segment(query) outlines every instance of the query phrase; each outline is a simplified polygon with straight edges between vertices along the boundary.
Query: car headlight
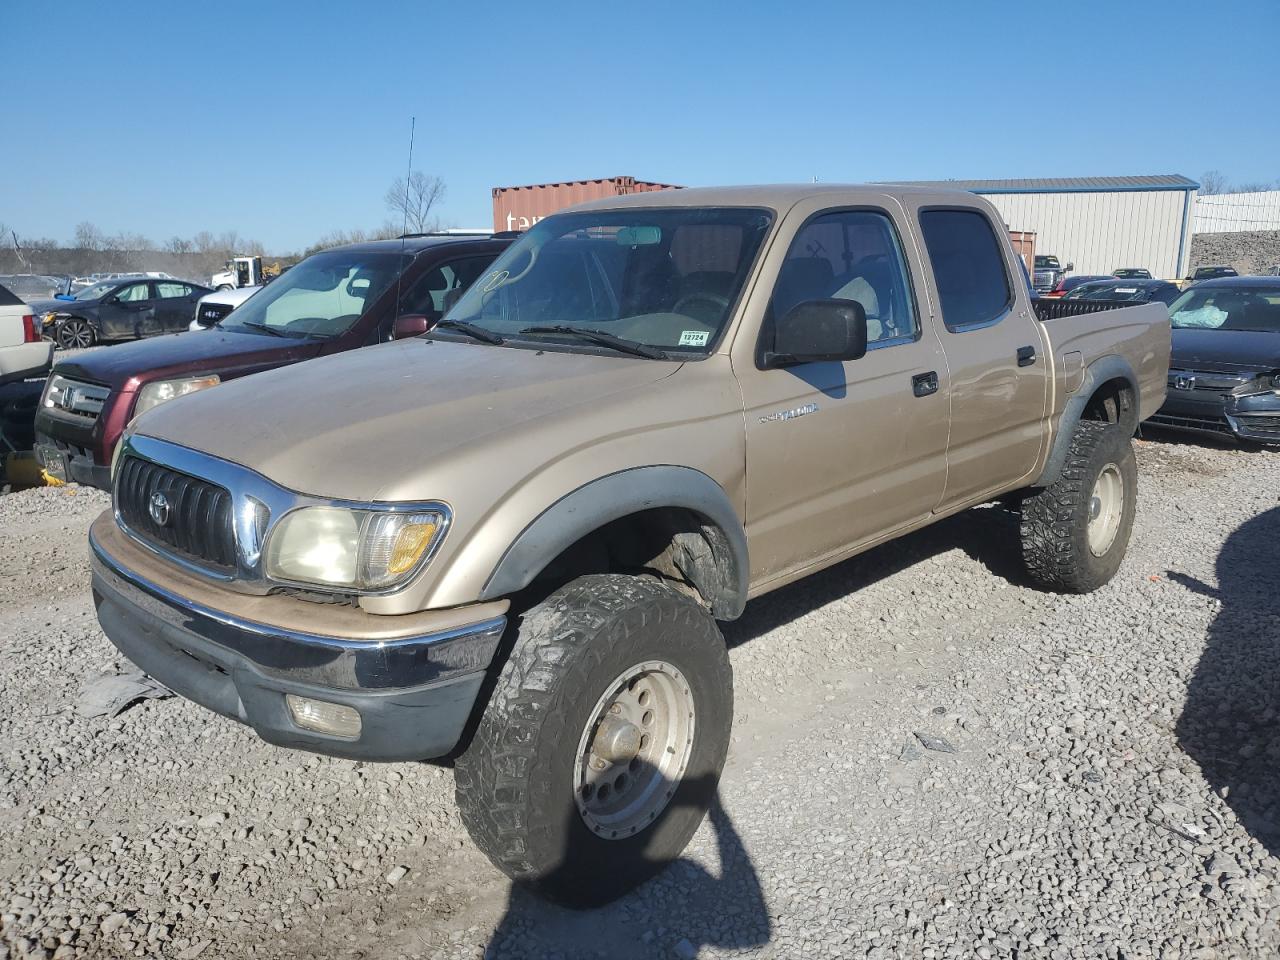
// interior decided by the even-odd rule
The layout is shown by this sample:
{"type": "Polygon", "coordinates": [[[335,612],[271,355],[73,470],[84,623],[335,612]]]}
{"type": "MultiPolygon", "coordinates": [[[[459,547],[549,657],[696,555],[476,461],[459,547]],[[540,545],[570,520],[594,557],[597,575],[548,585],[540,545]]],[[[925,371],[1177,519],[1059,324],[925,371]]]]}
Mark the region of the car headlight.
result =
{"type": "Polygon", "coordinates": [[[428,505],[419,510],[394,511],[326,506],[303,507],[285,515],[268,537],[263,565],[267,576],[273,580],[349,589],[359,592],[384,592],[407,581],[427,562],[448,526],[448,509],[440,505],[428,505]]]}
{"type": "Polygon", "coordinates": [[[134,418],[159,405],[181,396],[220,384],[220,377],[216,375],[156,381],[144,385],[140,391],[134,409],[134,418]]]}

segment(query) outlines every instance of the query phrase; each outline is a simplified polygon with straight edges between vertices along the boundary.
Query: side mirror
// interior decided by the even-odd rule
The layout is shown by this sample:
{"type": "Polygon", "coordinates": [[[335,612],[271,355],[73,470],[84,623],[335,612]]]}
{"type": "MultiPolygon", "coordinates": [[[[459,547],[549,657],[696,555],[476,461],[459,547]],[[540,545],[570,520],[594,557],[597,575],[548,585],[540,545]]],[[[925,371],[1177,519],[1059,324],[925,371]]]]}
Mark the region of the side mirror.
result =
{"type": "Polygon", "coordinates": [[[1068,262],[1064,269],[1067,271],[1072,271],[1074,268],[1074,262],[1068,262]]]}
{"type": "Polygon", "coordinates": [[[842,362],[860,359],[865,355],[867,347],[867,323],[864,309],[858,301],[828,299],[804,301],[794,306],[781,318],[776,321],[773,349],[764,351],[762,359],[765,369],[804,363],[829,361],[842,362]]]}
{"type": "Polygon", "coordinates": [[[422,314],[402,314],[395,319],[393,334],[393,339],[400,339],[418,336],[426,333],[434,324],[434,319],[422,314]]]}

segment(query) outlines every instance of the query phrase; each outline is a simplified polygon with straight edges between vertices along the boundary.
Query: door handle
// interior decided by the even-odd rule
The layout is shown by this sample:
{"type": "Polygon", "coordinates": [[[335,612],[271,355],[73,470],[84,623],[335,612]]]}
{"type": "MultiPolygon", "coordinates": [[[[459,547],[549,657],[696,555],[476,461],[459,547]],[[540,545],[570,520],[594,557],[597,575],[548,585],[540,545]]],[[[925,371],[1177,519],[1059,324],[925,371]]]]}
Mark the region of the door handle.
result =
{"type": "Polygon", "coordinates": [[[1029,366],[1036,362],[1036,351],[1034,346],[1025,346],[1018,348],[1016,353],[1017,363],[1019,367],[1029,366]]]}
{"type": "Polygon", "coordinates": [[[912,379],[913,394],[917,397],[924,397],[936,393],[938,389],[938,377],[936,371],[930,371],[925,373],[914,375],[912,379]]]}

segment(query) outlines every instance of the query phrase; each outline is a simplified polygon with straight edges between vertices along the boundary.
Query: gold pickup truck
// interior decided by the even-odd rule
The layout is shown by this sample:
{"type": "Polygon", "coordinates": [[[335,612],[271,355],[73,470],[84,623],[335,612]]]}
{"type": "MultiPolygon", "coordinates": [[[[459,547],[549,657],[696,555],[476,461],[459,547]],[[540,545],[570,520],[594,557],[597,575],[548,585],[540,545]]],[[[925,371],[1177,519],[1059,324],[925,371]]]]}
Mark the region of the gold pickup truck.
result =
{"type": "Polygon", "coordinates": [[[1163,403],[1171,345],[1167,307],[1156,303],[1075,316],[1062,305],[1040,316],[996,210],[970,193],[919,188],[802,185],[655,192],[596,201],[541,220],[500,256],[427,335],[272,371],[156,407],[130,425],[113,465],[114,507],[92,526],[93,589],[103,630],[131,660],[174,690],[284,746],[373,761],[452,761],[462,815],[477,844],[507,874],[566,904],[601,903],[624,892],[680,853],[711,803],[728,748],[733,710],[731,667],[717,622],[738,617],[748,600],[953,513],[999,498],[1018,502],[1028,578],[1050,590],[1090,592],[1115,575],[1129,540],[1137,488],[1131,435],[1163,403]]]}

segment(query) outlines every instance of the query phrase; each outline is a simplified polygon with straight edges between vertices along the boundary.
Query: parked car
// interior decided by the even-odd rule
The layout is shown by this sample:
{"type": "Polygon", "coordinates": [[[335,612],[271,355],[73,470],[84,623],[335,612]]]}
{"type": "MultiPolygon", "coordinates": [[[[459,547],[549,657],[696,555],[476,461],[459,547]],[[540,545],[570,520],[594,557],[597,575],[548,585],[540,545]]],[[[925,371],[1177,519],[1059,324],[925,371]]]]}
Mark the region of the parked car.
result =
{"type": "Polygon", "coordinates": [[[1247,443],[1280,444],[1280,278],[1248,276],[1206,280],[1185,291],[1170,309],[1173,331],[1168,398],[1152,420],[1151,424],[1229,437],[1247,443]]]}
{"type": "Polygon", "coordinates": [[[263,287],[260,285],[229,289],[218,289],[200,298],[197,302],[194,316],[187,329],[194,331],[204,330],[214,327],[237,307],[263,287]]]}
{"type": "Polygon", "coordinates": [[[1176,285],[1168,281],[1151,279],[1137,280],[1108,279],[1091,281],[1077,285],[1065,295],[1065,299],[1070,300],[1082,299],[1145,302],[1160,302],[1169,305],[1180,296],[1181,292],[1176,285]]]}
{"type": "Polygon", "coordinates": [[[1047,298],[1061,298],[1076,287],[1082,284],[1094,281],[1114,279],[1103,275],[1079,275],[1064,277],[1050,290],[1041,295],[1047,298]]]}
{"type": "Polygon", "coordinates": [[[42,339],[38,321],[31,307],[5,287],[0,285],[0,385],[39,376],[48,369],[53,351],[53,344],[42,339]]]}
{"type": "Polygon", "coordinates": [[[1057,255],[1035,255],[1034,260],[1033,280],[1035,288],[1043,294],[1054,289],[1075,266],[1071,263],[1062,266],[1057,255]]]}
{"type": "Polygon", "coordinates": [[[1121,279],[1153,279],[1151,272],[1147,268],[1125,267],[1114,269],[1112,276],[1121,279]]]}
{"type": "Polygon", "coordinates": [[[133,277],[100,281],[70,296],[32,302],[31,306],[41,312],[45,334],[65,349],[88,347],[100,342],[149,337],[186,329],[192,317],[195,302],[210,289],[185,281],[133,277]]]}
{"type": "Polygon", "coordinates": [[[60,361],[53,367],[36,419],[37,455],[45,469],[55,477],[109,489],[109,467],[120,433],[133,418],[168,400],[242,376],[425,331],[443,312],[448,298],[455,297],[510,243],[510,239],[436,238],[379,241],[337,248],[313,255],[283,275],[209,331],[122,344],[60,361]],[[401,317],[393,310],[397,288],[401,294],[401,317]]]}
{"type": "Polygon", "coordinates": [[[1184,281],[1184,289],[1186,284],[1197,283],[1206,280],[1238,276],[1237,272],[1233,267],[1226,265],[1210,265],[1196,268],[1191,275],[1187,276],[1184,281]]]}
{"type": "MultiPolygon", "coordinates": [[[[504,871],[552,898],[582,905],[614,898],[680,854],[713,799],[730,738],[734,701],[727,649],[715,621],[739,617],[746,601],[939,518],[1010,493],[1021,501],[1022,550],[1032,579],[1050,589],[1086,593],[1111,579],[1126,549],[1138,488],[1131,433],[1164,400],[1170,335],[1166,307],[1150,303],[1041,323],[1022,283],[1002,219],[990,202],[966,192],[927,188],[799,186],[645,192],[600,200],[542,219],[490,266],[427,336],[272,371],[151,410],[128,428],[114,472],[115,507],[92,524],[93,589],[100,623],[115,645],[161,683],[282,745],[374,761],[453,757],[462,818],[479,847],[504,871]]],[[[268,289],[231,316],[253,311],[268,289]]]]}

